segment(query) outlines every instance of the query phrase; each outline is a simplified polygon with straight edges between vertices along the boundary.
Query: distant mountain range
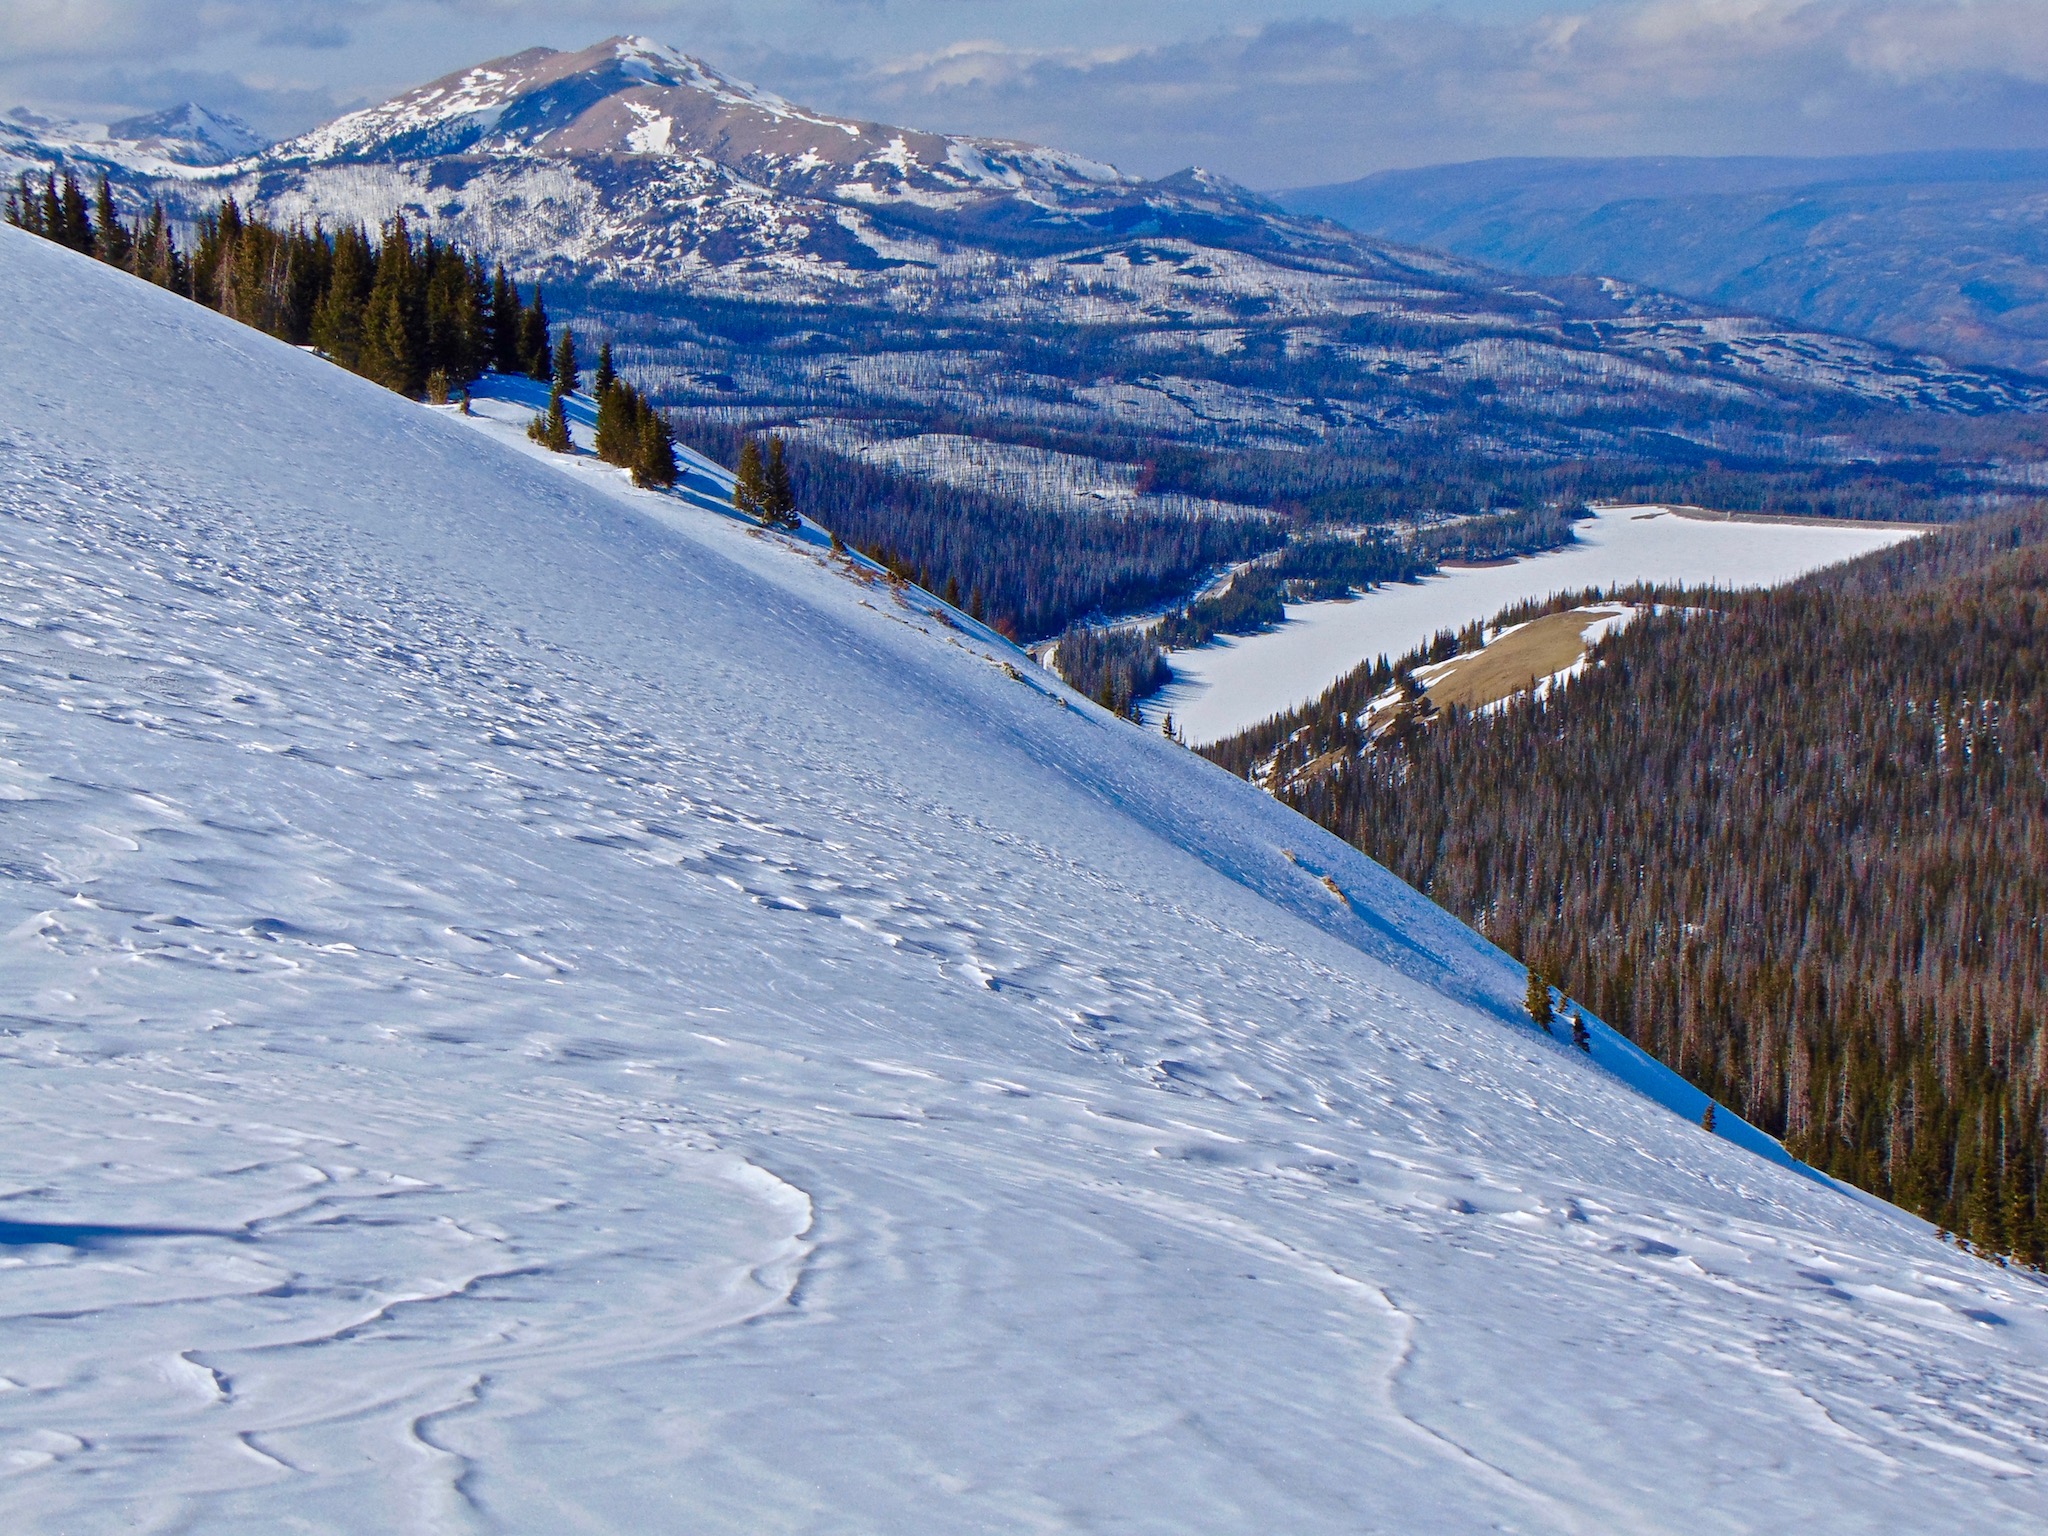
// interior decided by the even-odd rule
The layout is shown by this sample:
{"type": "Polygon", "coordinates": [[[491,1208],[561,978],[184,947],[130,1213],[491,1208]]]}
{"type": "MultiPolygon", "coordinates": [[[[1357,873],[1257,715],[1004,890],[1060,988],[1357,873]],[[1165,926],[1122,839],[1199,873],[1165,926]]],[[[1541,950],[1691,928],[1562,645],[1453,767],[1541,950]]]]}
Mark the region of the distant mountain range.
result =
{"type": "Polygon", "coordinates": [[[1198,168],[1151,180],[1057,149],[841,118],[804,108],[646,38],[618,37],[576,52],[534,49],[461,71],[281,143],[252,150],[246,127],[197,109],[97,128],[15,114],[0,132],[0,174],[62,166],[109,178],[130,210],[159,198],[188,228],[230,194],[269,221],[382,224],[397,216],[545,285],[552,314],[614,342],[619,356],[695,445],[724,453],[729,431],[777,430],[797,444],[949,487],[994,485],[1049,517],[1116,504],[1171,518],[1278,514],[1365,524],[1622,498],[1857,516],[1956,516],[2035,485],[2048,384],[1679,297],[1615,277],[1528,278],[1295,211],[1198,168]],[[1926,415],[1993,418],[1937,427],[1926,415]]]}
{"type": "Polygon", "coordinates": [[[122,180],[186,176],[207,172],[258,153],[268,142],[244,121],[190,102],[167,110],[100,125],[53,119],[20,107],[0,116],[0,162],[16,172],[43,164],[63,164],[105,169],[122,180]]]}
{"type": "Polygon", "coordinates": [[[1297,213],[1331,218],[1370,236],[1440,248],[1471,259],[1538,276],[1612,276],[1714,304],[1970,362],[2048,373],[2048,151],[1936,153],[1825,159],[1764,158],[1506,159],[1383,173],[1353,182],[1276,194],[1276,201],[1297,213]]]}
{"type": "Polygon", "coordinates": [[[271,215],[358,218],[373,225],[399,211],[529,271],[650,281],[697,280],[740,264],[768,263],[786,279],[827,269],[870,270],[931,257],[933,238],[1021,255],[1060,251],[1125,236],[1170,238],[1358,263],[1361,242],[1322,221],[1298,219],[1225,179],[1195,170],[1152,182],[1095,161],[1042,146],[909,129],[819,114],[728,77],[699,60],[643,38],[619,37],[574,53],[538,48],[459,72],[265,149],[242,124],[195,107],[106,127],[55,122],[21,110],[0,122],[0,165],[76,164],[134,185],[171,178],[170,196],[235,193],[271,215]]]}
{"type": "MultiPolygon", "coordinates": [[[[59,123],[21,110],[0,121],[0,172],[60,165],[110,176],[130,205],[155,196],[188,221],[230,193],[270,218],[381,223],[397,214],[550,283],[619,283],[759,302],[859,298],[900,314],[971,313],[973,321],[1144,325],[1154,355],[1242,353],[1245,325],[1370,321],[1362,363],[1383,396],[1430,372],[1524,390],[1539,376],[1569,378],[1576,397],[1657,388],[1751,400],[1759,388],[1964,411],[2037,404],[2036,392],[1825,335],[1807,334],[1612,281],[1528,284],[1472,263],[1357,233],[1313,210],[1295,212],[1199,168],[1150,181],[1057,149],[857,121],[808,110],[645,38],[619,37],[573,53],[539,48],[464,70],[265,149],[239,121],[195,106],[106,126],[59,123]],[[1628,368],[1584,366],[1587,352],[1628,357],[1628,368]],[[1419,350],[1379,333],[1428,328],[1419,350]]],[[[1282,349],[1313,350],[1316,338],[1297,332],[1282,349]]],[[[1391,420],[1384,406],[1342,418],[1391,420]]]]}

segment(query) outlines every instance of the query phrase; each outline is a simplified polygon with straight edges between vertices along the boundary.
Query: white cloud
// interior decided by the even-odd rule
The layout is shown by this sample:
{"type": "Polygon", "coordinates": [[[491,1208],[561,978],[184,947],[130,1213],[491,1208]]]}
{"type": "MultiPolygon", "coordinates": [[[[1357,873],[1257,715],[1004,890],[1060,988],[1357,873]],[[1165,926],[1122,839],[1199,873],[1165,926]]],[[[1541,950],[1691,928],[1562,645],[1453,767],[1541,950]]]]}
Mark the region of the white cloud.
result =
{"type": "Polygon", "coordinates": [[[1091,50],[963,44],[854,69],[792,63],[783,88],[808,87],[829,104],[944,127],[1046,139],[1156,173],[1196,160],[1262,186],[1355,176],[1384,166],[1509,154],[1827,153],[1976,145],[2048,145],[2048,23],[2042,0],[1630,0],[1492,22],[1438,11],[1338,21],[1301,18],[1143,49],[1091,50]]]}

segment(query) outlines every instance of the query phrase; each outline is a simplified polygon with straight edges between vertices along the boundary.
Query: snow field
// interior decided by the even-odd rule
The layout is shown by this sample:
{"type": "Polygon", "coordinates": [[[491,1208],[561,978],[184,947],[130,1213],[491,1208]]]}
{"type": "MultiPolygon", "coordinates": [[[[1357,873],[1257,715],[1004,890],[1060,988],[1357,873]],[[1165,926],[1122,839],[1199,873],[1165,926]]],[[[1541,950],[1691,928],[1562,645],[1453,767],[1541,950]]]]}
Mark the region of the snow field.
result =
{"type": "Polygon", "coordinates": [[[2048,1315],[2040,1285],[1940,1247],[1921,1225],[1698,1130],[1683,1089],[1598,1027],[1592,1063],[1517,1021],[1521,973],[1384,872],[1205,762],[1064,695],[1017,654],[898,599],[817,550],[519,443],[516,427],[425,409],[69,254],[0,229],[0,296],[27,322],[0,335],[0,889],[0,1499],[18,1531],[1638,1531],[2036,1529],[2048,1504],[2048,1315]]]}

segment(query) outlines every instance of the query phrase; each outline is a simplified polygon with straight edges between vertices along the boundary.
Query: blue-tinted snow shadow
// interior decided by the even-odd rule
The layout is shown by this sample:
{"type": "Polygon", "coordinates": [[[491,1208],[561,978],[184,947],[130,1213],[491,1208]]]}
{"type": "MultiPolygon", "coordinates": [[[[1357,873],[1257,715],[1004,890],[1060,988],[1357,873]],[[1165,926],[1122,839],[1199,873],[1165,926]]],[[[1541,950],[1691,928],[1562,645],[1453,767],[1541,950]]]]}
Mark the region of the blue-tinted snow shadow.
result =
{"type": "Polygon", "coordinates": [[[24,1222],[0,1220],[0,1248],[59,1246],[82,1250],[92,1250],[124,1242],[157,1238],[208,1237],[247,1241],[248,1233],[230,1230],[160,1226],[24,1222]]]}

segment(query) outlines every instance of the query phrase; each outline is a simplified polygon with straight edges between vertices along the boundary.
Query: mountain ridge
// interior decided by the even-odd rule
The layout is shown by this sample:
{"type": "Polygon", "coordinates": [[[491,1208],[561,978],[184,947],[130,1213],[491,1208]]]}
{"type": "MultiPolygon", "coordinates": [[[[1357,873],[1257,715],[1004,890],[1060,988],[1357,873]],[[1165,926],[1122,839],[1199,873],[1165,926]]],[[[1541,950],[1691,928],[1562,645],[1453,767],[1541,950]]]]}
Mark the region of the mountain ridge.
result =
{"type": "Polygon", "coordinates": [[[1342,221],[1363,234],[1436,246],[1461,256],[1541,277],[1605,274],[1707,302],[1976,363],[2043,373],[2048,364],[2048,151],[1951,151],[1804,160],[1766,157],[1495,160],[1382,173],[1352,182],[1272,194],[1285,207],[1342,221]]]}
{"type": "Polygon", "coordinates": [[[1881,358],[1824,337],[1782,337],[1783,326],[1612,280],[1557,279],[1544,290],[1464,258],[1362,235],[1194,167],[1151,181],[1045,146],[917,130],[815,113],[645,37],[617,36],[576,52],[537,48],[458,71],[253,154],[208,165],[168,164],[125,146],[94,160],[91,138],[27,147],[20,124],[12,147],[0,122],[0,151],[19,165],[69,162],[108,170],[127,199],[164,198],[174,218],[196,222],[225,194],[277,221],[384,223],[396,215],[506,261],[518,276],[573,283],[607,282],[808,305],[852,297],[906,312],[930,312],[953,295],[1041,309],[1061,323],[1168,322],[1403,312],[1482,331],[1497,324],[1581,332],[1597,349],[1614,345],[1604,327],[1640,332],[1658,367],[1683,358],[1742,356],[1750,369],[1882,398],[1997,399],[2012,392],[1998,380],[1934,381],[1943,369],[1909,357],[1881,358]],[[1103,280],[1122,293],[1069,299],[1056,291],[1103,280]]]}

